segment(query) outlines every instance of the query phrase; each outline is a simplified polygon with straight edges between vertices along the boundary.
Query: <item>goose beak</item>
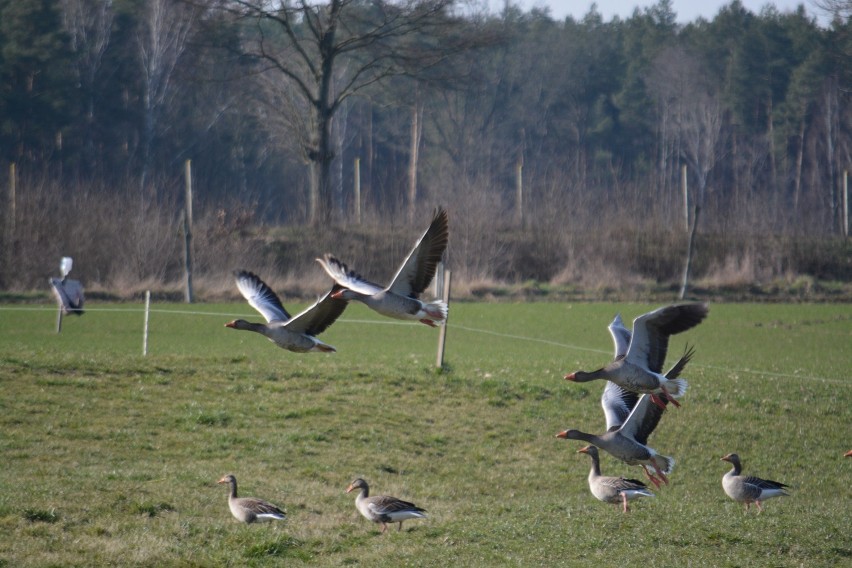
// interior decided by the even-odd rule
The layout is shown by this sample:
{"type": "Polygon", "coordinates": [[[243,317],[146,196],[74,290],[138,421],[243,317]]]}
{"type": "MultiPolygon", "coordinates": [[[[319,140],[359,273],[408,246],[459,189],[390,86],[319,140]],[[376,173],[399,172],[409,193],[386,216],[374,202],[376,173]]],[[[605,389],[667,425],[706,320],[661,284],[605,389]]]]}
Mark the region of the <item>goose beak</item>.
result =
{"type": "Polygon", "coordinates": [[[575,373],[571,373],[564,376],[564,378],[565,380],[574,381],[576,380],[576,375],[575,373]]]}
{"type": "Polygon", "coordinates": [[[562,431],[555,435],[555,437],[563,439],[567,439],[567,431],[562,431]]]}
{"type": "Polygon", "coordinates": [[[588,453],[590,446],[585,446],[577,451],[577,453],[588,453]]]}
{"type": "Polygon", "coordinates": [[[329,296],[333,299],[343,299],[343,294],[344,290],[339,290],[334,292],[329,296]]]}
{"type": "Polygon", "coordinates": [[[235,328],[236,326],[236,320],[224,324],[225,327],[231,328],[235,328]]]}
{"type": "Polygon", "coordinates": [[[353,489],[355,489],[354,485],[349,485],[346,490],[346,493],[350,493],[353,489]]]}

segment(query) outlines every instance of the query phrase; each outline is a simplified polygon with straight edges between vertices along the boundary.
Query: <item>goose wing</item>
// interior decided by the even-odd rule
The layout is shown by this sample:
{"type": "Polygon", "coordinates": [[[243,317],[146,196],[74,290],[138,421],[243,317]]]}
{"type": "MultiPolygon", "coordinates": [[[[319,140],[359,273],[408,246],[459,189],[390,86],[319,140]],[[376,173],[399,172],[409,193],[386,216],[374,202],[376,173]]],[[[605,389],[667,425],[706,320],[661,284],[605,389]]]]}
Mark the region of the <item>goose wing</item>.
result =
{"type": "MultiPolygon", "coordinates": [[[[651,395],[647,394],[643,394],[620,429],[620,432],[624,435],[632,438],[642,445],[646,445],[648,438],[657,426],[665,409],[652,402],[651,395]]],[[[668,400],[662,397],[662,401],[664,406],[668,404],[668,400]]]]}
{"type": "Polygon", "coordinates": [[[626,356],[632,335],[630,331],[625,327],[620,314],[616,314],[613,320],[609,325],[608,328],[614,343],[614,359],[626,356]]]}
{"type": "Polygon", "coordinates": [[[436,210],[430,225],[417,242],[389,284],[387,289],[396,294],[416,298],[426,289],[434,277],[439,263],[448,244],[448,216],[446,211],[439,206],[436,210]]]}
{"type": "Polygon", "coordinates": [[[660,373],[665,360],[670,336],[687,330],[699,324],[707,316],[708,308],[705,303],[688,303],[666,306],[645,314],[634,319],[632,337],[627,353],[628,362],[655,373],[660,373]]]}
{"type": "Polygon", "coordinates": [[[339,285],[344,288],[347,288],[363,295],[372,296],[383,290],[381,286],[365,279],[361,275],[350,269],[346,264],[330,254],[326,254],[321,258],[316,259],[331,278],[339,285]]]}
{"type": "Polygon", "coordinates": [[[331,298],[332,294],[343,288],[335,283],[332,289],[319,299],[312,305],[285,323],[284,327],[291,331],[305,334],[311,336],[315,336],[321,333],[326,329],[342,314],[348,303],[346,300],[331,298]]]}
{"type": "Polygon", "coordinates": [[[376,496],[370,500],[369,507],[371,511],[378,515],[389,516],[400,513],[407,512],[427,512],[413,503],[389,496],[376,496]]]}
{"type": "Polygon", "coordinates": [[[601,405],[604,411],[606,422],[607,432],[613,429],[617,429],[624,423],[639,400],[639,394],[625,389],[610,381],[607,381],[605,388],[601,397],[601,405]]]}
{"type": "Polygon", "coordinates": [[[238,289],[248,303],[264,317],[268,323],[277,322],[285,322],[291,317],[285,309],[276,293],[255,274],[245,270],[239,270],[234,272],[238,289]]]}

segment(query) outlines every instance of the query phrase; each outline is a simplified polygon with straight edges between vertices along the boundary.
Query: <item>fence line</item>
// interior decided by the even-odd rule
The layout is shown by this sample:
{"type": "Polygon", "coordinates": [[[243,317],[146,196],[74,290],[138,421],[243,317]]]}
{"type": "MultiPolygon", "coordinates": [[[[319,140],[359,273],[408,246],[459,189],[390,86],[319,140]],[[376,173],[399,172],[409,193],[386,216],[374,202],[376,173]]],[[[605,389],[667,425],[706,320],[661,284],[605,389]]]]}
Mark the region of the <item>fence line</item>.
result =
{"type": "MultiPolygon", "coordinates": [[[[456,324],[452,324],[453,329],[509,339],[539,343],[572,350],[610,355],[612,350],[607,350],[585,347],[546,339],[517,335],[470,327],[456,324]]],[[[847,380],[815,376],[725,367],[695,363],[690,363],[690,367],[700,368],[729,373],[742,373],[761,376],[816,381],[838,384],[850,384],[847,380]]],[[[149,309],[151,313],[186,315],[196,315],[222,317],[249,317],[257,314],[244,312],[240,313],[206,312],[186,310],[149,309]]],[[[418,326],[423,325],[415,322],[352,319],[346,318],[340,318],[334,323],[353,324],[396,325],[401,326],[418,326]]],[[[144,315],[144,308],[86,308],[86,312],[130,312],[144,315]]],[[[0,306],[0,311],[54,311],[53,307],[14,307],[0,306]]]]}

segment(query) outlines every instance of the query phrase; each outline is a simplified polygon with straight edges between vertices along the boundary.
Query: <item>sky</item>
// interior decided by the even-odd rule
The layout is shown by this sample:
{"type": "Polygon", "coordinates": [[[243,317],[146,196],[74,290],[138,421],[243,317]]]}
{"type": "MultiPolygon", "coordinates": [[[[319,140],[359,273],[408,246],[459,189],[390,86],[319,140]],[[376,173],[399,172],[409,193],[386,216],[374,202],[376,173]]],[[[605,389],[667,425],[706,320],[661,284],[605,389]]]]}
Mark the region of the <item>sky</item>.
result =
{"type": "MultiPolygon", "coordinates": [[[[623,19],[629,18],[636,7],[643,8],[653,6],[658,0],[509,0],[512,4],[520,6],[523,11],[536,7],[549,7],[551,16],[559,21],[569,14],[579,20],[588,13],[593,3],[597,4],[597,11],[602,15],[604,22],[609,21],[616,15],[623,19]]],[[[722,7],[729,4],[733,0],[672,0],[673,11],[677,14],[677,22],[682,23],[694,22],[699,16],[711,21],[722,7]]],[[[810,0],[739,0],[747,9],[757,14],[765,4],[772,4],[781,12],[794,11],[799,4],[803,4],[808,14],[818,15],[810,0]]],[[[488,0],[492,10],[499,12],[504,4],[504,0],[488,0]]]]}

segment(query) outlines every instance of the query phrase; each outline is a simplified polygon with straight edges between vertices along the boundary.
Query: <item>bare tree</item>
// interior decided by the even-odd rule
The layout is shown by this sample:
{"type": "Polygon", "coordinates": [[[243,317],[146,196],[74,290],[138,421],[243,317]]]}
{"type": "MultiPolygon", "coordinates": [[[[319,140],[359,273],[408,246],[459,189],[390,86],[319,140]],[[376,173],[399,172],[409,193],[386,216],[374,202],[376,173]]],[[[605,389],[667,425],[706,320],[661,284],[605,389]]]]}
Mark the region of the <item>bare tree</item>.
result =
{"type": "Polygon", "coordinates": [[[112,0],[63,0],[62,5],[64,26],[69,36],[70,49],[76,54],[74,70],[83,93],[83,106],[84,129],[83,138],[85,142],[84,154],[91,167],[95,152],[91,130],[95,121],[95,102],[96,80],[105,53],[110,41],[114,12],[112,0]]]}
{"type": "Polygon", "coordinates": [[[180,58],[186,49],[189,36],[195,23],[197,10],[188,4],[181,4],[173,0],[150,0],[143,4],[143,12],[136,36],[142,72],[143,100],[142,172],[140,178],[140,187],[144,189],[149,172],[152,146],[157,131],[159,119],[173,92],[172,85],[173,72],[180,58]]]}
{"type": "Polygon", "coordinates": [[[707,186],[708,176],[719,160],[720,156],[723,128],[723,110],[715,89],[701,72],[701,66],[692,56],[680,49],[665,51],[656,61],[650,90],[666,103],[660,106],[670,112],[669,122],[677,137],[673,141],[694,177],[692,200],[692,214],[680,293],[680,299],[685,297],[688,287],[695,249],[695,241],[707,186]]]}
{"type": "Polygon", "coordinates": [[[331,0],[326,3],[316,3],[305,0],[234,0],[217,2],[218,9],[229,15],[240,30],[240,55],[250,56],[256,63],[260,74],[277,73],[281,78],[282,97],[288,101],[287,108],[300,116],[287,119],[292,129],[288,135],[299,141],[303,158],[311,165],[311,183],[308,214],[311,224],[327,223],[336,216],[331,166],[335,158],[332,130],[333,119],[346,99],[392,77],[404,75],[421,78],[453,54],[480,44],[481,40],[460,32],[462,28],[469,32],[469,23],[452,14],[453,0],[405,0],[398,2],[386,0],[331,0]]]}

